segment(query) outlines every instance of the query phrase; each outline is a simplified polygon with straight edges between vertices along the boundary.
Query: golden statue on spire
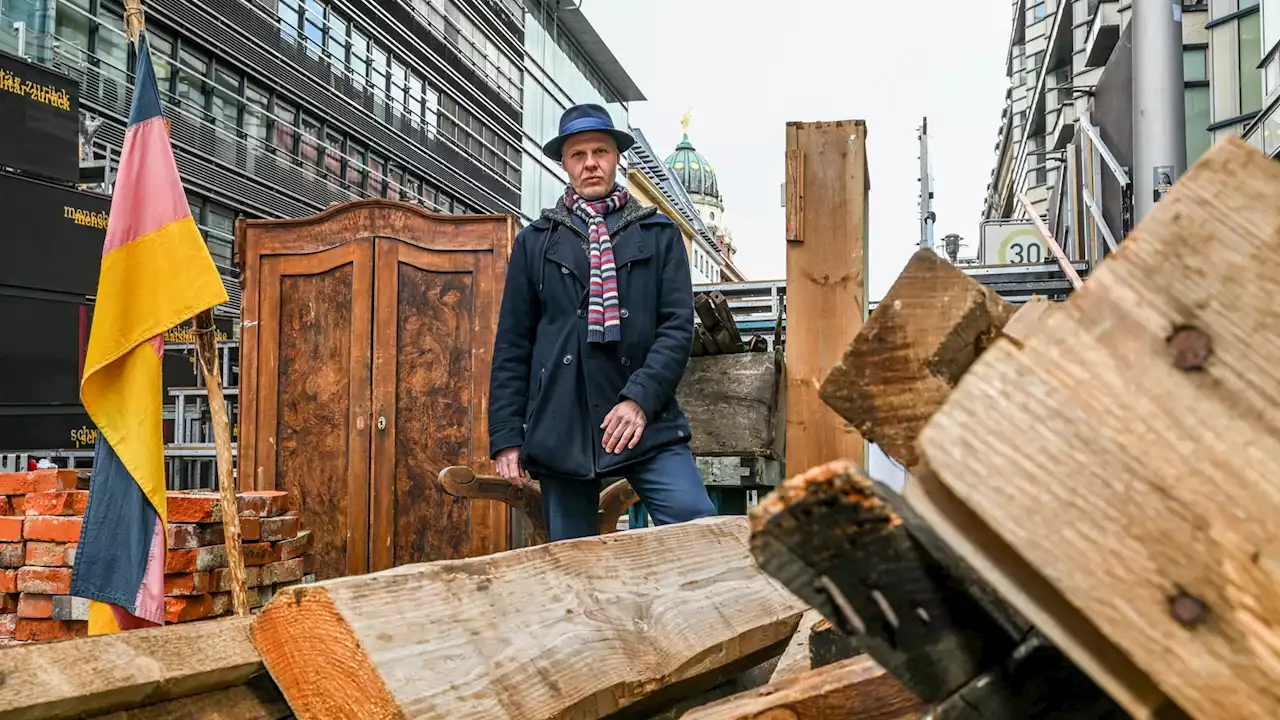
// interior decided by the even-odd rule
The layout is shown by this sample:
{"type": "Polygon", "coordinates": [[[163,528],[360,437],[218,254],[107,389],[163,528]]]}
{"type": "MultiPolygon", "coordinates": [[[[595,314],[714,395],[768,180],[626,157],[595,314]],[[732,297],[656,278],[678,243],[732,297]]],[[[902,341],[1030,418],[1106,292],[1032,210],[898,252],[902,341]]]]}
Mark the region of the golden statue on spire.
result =
{"type": "Polygon", "coordinates": [[[683,116],[681,122],[684,134],[688,133],[691,120],[691,110],[687,110],[683,116]]]}

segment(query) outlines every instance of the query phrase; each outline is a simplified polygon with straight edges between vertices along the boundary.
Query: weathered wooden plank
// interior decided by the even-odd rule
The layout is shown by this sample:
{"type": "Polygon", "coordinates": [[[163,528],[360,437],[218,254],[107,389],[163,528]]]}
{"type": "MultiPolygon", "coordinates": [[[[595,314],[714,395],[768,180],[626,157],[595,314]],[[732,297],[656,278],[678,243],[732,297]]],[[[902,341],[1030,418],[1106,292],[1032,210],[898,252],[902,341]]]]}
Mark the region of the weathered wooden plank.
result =
{"type": "Polygon", "coordinates": [[[98,720],[289,720],[294,715],[267,672],[261,672],[245,684],[127,710],[122,710],[94,718],[98,720]]]}
{"type": "MultiPolygon", "coordinates": [[[[596,718],[638,706],[661,691],[686,682],[691,693],[699,692],[698,679],[738,662],[756,664],[783,651],[806,606],[756,567],[749,552],[746,517],[722,517],[527,548],[473,559],[411,565],[362,576],[336,579],[282,591],[256,618],[251,632],[271,674],[300,720],[323,717],[482,718],[538,719],[553,717],[596,718]]],[[[646,713],[662,709],[646,704],[646,713]]]]}
{"type": "Polygon", "coordinates": [[[1014,313],[1015,307],[930,250],[920,250],[915,254],[821,385],[820,398],[892,458],[910,468],[918,461],[914,440],[977,355],[998,337],[1000,329],[1014,313]]]}
{"type": "Polygon", "coordinates": [[[240,617],[174,625],[50,643],[15,646],[0,651],[0,676],[5,684],[0,696],[0,716],[8,720],[71,718],[92,716],[241,685],[263,670],[263,663],[249,639],[249,618],[240,617]]]}
{"type": "Polygon", "coordinates": [[[814,626],[821,622],[826,622],[818,610],[811,608],[803,615],[796,631],[783,654],[774,667],[769,679],[769,683],[776,683],[804,673],[811,669],[809,638],[814,626]]]}
{"type": "Polygon", "coordinates": [[[869,657],[861,656],[808,672],[796,677],[718,701],[692,711],[683,716],[683,720],[757,720],[765,717],[792,720],[826,720],[832,718],[856,718],[860,720],[892,720],[914,718],[922,708],[919,700],[869,657]]]}
{"type": "Polygon", "coordinates": [[[1047,635],[1139,718],[1154,715],[1159,695],[1109,670],[1115,655],[1126,657],[1189,715],[1232,720],[1280,716],[1280,571],[1275,560],[1280,513],[1280,334],[1280,166],[1236,139],[1227,139],[1203,157],[1077,293],[1049,314],[1021,346],[998,342],[987,351],[920,436],[923,454],[944,485],[1048,582],[1114,649],[1087,646],[1043,604],[1013,598],[1047,635]]]}
{"type": "Polygon", "coordinates": [[[835,461],[787,480],[751,510],[752,553],[763,570],[777,578],[846,634],[856,637],[858,645],[926,703],[944,700],[977,674],[1003,661],[1026,631],[1026,623],[946,548],[894,493],[873,483],[848,461],[835,461]]]}
{"type": "Polygon", "coordinates": [[[787,175],[787,198],[801,207],[788,209],[789,227],[797,235],[787,244],[786,475],[793,476],[835,458],[847,458],[865,467],[863,438],[819,398],[818,387],[863,325],[867,296],[867,204],[870,185],[866,151],[867,127],[863,120],[831,122],[789,122],[786,127],[786,149],[795,172],[787,175]]]}
{"type": "Polygon", "coordinates": [[[772,456],[774,452],[773,437],[781,358],[775,353],[744,353],[739,353],[691,358],[677,391],[677,398],[689,421],[692,431],[690,446],[696,456],[772,456]]]}

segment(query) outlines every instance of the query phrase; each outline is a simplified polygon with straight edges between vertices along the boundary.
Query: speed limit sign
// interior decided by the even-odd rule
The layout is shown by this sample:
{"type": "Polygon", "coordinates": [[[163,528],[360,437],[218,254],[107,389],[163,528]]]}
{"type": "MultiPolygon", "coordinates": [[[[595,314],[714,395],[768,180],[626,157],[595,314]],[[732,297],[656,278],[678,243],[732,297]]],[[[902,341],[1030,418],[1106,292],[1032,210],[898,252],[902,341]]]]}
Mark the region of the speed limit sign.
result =
{"type": "Polygon", "coordinates": [[[980,260],[983,265],[1013,265],[1040,264],[1048,262],[1049,256],[1047,245],[1035,225],[1028,221],[996,221],[982,224],[982,251],[980,260]]]}

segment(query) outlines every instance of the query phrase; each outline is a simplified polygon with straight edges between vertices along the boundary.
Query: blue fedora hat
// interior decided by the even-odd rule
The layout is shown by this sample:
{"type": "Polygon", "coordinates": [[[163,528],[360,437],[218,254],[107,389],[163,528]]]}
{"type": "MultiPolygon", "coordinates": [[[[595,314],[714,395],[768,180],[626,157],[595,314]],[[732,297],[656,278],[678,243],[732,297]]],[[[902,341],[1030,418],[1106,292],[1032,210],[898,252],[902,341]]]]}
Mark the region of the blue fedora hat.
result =
{"type": "Polygon", "coordinates": [[[563,146],[568,137],[584,132],[603,132],[613,137],[617,143],[619,152],[624,152],[636,143],[634,137],[626,132],[615,128],[612,118],[606,109],[598,104],[580,104],[568,108],[562,115],[559,125],[559,134],[543,146],[543,151],[546,156],[556,161],[561,161],[563,146]]]}

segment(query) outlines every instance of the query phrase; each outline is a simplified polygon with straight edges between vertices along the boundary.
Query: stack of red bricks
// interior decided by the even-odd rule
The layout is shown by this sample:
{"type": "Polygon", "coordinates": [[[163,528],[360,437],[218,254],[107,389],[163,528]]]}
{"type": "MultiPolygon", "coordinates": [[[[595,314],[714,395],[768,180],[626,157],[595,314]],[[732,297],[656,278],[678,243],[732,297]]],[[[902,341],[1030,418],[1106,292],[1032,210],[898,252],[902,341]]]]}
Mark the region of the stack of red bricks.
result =
{"type": "MultiPolygon", "coordinates": [[[[89,601],[69,595],[77,544],[89,496],[87,478],[72,470],[44,470],[22,473],[0,473],[0,642],[34,642],[86,635],[89,601]]],[[[215,492],[172,492],[168,494],[168,546],[165,581],[166,623],[183,622],[230,614],[232,607],[219,494],[215,492]]],[[[261,607],[279,589],[309,580],[312,541],[310,532],[299,528],[298,516],[290,511],[285,492],[250,492],[237,495],[250,606],[261,607]]]]}
{"type": "MultiPolygon", "coordinates": [[[[165,582],[167,624],[221,616],[232,612],[231,581],[227,561],[221,500],[217,492],[169,492],[168,497],[168,547],[165,582]]],[[[290,511],[288,494],[280,491],[239,492],[237,501],[250,608],[260,608],[279,590],[308,580],[312,543],[310,531],[300,529],[298,516],[290,511]]]]}

